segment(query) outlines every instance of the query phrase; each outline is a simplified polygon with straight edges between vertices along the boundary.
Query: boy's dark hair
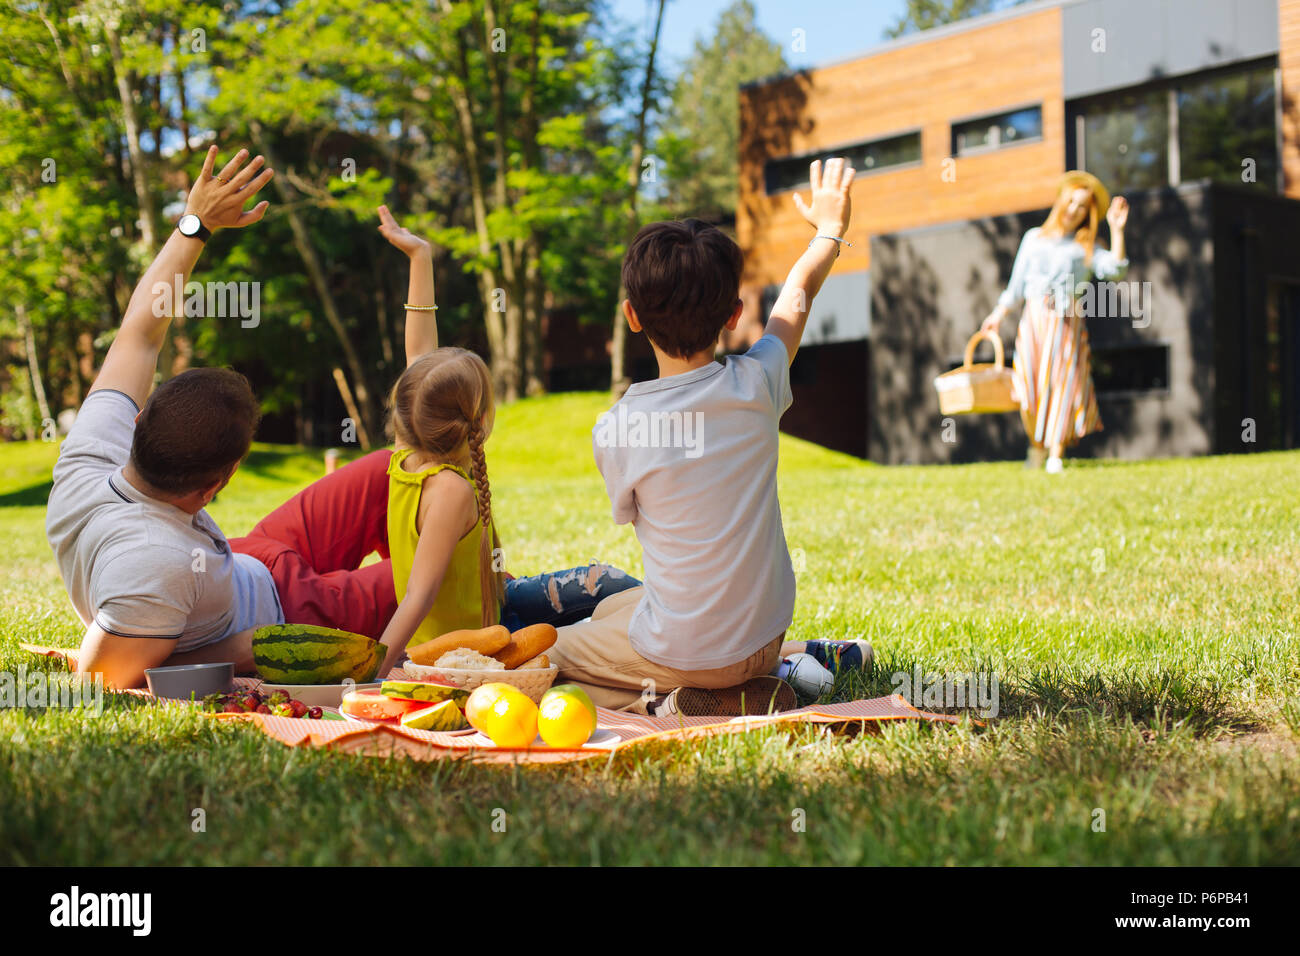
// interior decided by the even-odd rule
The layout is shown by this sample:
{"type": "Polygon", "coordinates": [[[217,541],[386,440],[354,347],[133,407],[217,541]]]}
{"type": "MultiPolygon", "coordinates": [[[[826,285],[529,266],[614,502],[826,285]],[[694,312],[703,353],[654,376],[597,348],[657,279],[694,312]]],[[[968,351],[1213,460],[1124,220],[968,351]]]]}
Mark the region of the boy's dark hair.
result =
{"type": "Polygon", "coordinates": [[[650,223],[640,229],[627,250],[622,265],[622,280],[637,318],[651,341],[671,357],[687,358],[715,345],[738,300],[744,258],[737,244],[717,228],[696,219],[650,223]]]}
{"type": "Polygon", "coordinates": [[[160,385],[147,400],[135,424],[130,460],[139,476],[154,489],[178,495],[206,488],[226,478],[248,452],[260,417],[260,409],[246,377],[230,369],[203,368],[187,370],[160,385]]]}

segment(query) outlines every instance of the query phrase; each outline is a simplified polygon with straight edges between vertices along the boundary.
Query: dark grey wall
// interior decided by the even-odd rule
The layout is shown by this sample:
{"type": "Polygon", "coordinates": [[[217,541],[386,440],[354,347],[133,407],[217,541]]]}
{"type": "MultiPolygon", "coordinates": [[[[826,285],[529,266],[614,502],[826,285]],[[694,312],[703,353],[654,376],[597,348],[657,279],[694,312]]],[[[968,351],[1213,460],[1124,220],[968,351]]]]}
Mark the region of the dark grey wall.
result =
{"type": "Polygon", "coordinates": [[[1276,54],[1279,48],[1279,24],[1277,0],[1085,0],[1062,7],[1062,40],[1064,96],[1069,99],[1142,83],[1161,77],[1173,76],[1276,54]],[[1094,51],[1094,30],[1105,30],[1105,52],[1094,51]]]}
{"type": "Polygon", "coordinates": [[[1300,201],[1264,196],[1242,187],[1215,186],[1212,193],[1215,252],[1215,311],[1217,318],[1213,348],[1218,370],[1215,394],[1216,450],[1224,452],[1253,451],[1292,446],[1280,433],[1288,416],[1294,423],[1300,408],[1284,406],[1294,401],[1298,383],[1284,379],[1297,373],[1296,316],[1267,313],[1279,305],[1269,297],[1286,285],[1294,297],[1300,284],[1300,201]],[[1257,437],[1253,443],[1242,442],[1243,418],[1255,420],[1257,437]]]}
{"type": "MultiPolygon", "coordinates": [[[[887,463],[934,463],[1022,457],[1027,443],[1017,413],[954,417],[956,441],[948,443],[933,384],[934,377],[959,362],[967,340],[991,310],[1008,277],[1023,231],[1042,223],[1047,211],[977,220],[872,238],[870,458],[887,463]]],[[[1093,348],[1158,342],[1170,346],[1168,391],[1123,397],[1103,397],[1099,403],[1105,430],[1078,444],[1076,455],[1131,458],[1201,454],[1213,450],[1214,422],[1213,256],[1207,184],[1126,194],[1132,205],[1128,234],[1131,266],[1126,282],[1151,282],[1150,325],[1140,329],[1128,318],[1093,318],[1088,327],[1093,348]]],[[[1017,321],[1003,325],[1007,361],[1010,365],[1017,321]]],[[[985,344],[979,360],[992,351],[985,344]]]]}

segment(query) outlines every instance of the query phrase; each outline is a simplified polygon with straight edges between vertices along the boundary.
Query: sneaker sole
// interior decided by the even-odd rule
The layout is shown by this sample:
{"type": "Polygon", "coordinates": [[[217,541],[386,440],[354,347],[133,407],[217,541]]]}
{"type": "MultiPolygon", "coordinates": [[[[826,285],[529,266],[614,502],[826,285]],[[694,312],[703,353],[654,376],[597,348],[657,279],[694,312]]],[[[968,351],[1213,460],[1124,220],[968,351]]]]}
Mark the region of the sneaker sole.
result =
{"type": "Polygon", "coordinates": [[[734,687],[715,689],[684,687],[677,691],[676,710],[684,716],[760,716],[798,708],[798,702],[794,689],[785,681],[772,676],[760,676],[734,687]]]}

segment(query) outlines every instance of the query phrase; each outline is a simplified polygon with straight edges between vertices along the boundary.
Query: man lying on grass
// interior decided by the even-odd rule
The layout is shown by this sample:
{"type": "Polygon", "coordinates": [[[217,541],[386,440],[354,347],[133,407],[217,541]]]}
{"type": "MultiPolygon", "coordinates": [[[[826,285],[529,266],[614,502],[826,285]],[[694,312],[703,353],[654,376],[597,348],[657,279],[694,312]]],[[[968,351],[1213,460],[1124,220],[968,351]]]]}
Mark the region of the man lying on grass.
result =
{"type": "Polygon", "coordinates": [[[227,369],[190,369],[165,382],[150,394],[159,353],[171,320],[172,296],[154,294],[156,286],[183,288],[211,231],[247,226],[262,219],[268,203],[244,210],[273,174],[243,149],[215,176],[216,147],[211,148],[189,196],[185,215],[136,288],[112,345],[60,453],[48,506],[46,532],[74,608],[86,627],[77,668],[117,687],[140,686],[150,666],[231,661],[241,673],[252,672],[251,638],[257,627],[285,622],[328,625],[378,638],[395,610],[396,600],[386,542],[388,453],[374,452],[313,483],[258,523],[248,537],[228,540],[204,509],[227,483],[250,448],[259,417],[259,406],[244,376],[227,369]],[[361,567],[362,559],[376,550],[384,560],[361,567]]]}

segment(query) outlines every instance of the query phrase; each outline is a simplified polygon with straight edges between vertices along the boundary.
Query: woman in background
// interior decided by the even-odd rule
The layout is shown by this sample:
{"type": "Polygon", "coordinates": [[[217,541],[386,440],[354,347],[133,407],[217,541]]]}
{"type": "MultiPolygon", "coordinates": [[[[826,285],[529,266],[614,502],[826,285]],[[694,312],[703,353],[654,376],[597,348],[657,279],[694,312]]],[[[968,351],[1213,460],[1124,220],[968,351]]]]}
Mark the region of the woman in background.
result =
{"type": "Polygon", "coordinates": [[[1022,239],[1009,282],[992,313],[983,321],[982,330],[996,334],[1002,321],[1017,308],[1024,306],[1015,342],[1014,379],[1029,444],[1027,467],[1046,467],[1047,473],[1060,473],[1065,450],[1086,435],[1102,429],[1091,374],[1091,355],[1084,318],[1075,308],[1075,288],[1088,280],[1119,281],[1128,269],[1124,231],[1128,216],[1128,202],[1120,196],[1111,200],[1105,186],[1093,175],[1075,170],[1063,176],[1052,208],[1043,226],[1030,229],[1022,239]],[[1110,227],[1112,249],[1095,248],[1096,235],[1103,213],[1110,227]]]}

